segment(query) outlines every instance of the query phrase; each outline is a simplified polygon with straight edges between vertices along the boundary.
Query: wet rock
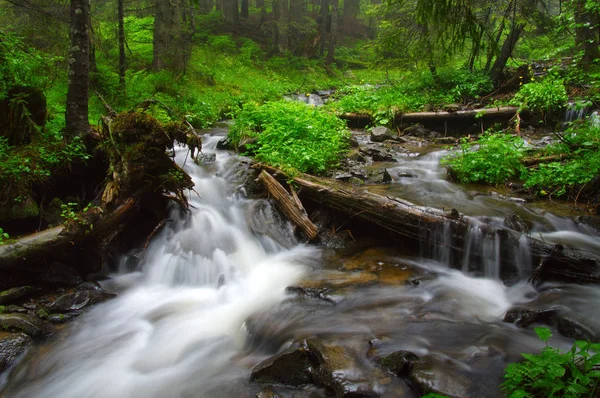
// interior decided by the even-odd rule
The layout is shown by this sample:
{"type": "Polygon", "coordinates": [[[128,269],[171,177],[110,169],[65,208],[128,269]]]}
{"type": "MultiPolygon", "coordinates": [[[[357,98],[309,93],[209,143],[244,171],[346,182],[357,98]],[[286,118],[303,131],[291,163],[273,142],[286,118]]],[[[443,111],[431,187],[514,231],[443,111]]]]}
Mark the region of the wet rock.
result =
{"type": "Polygon", "coordinates": [[[433,140],[436,144],[445,145],[453,145],[457,144],[457,138],[453,137],[437,137],[433,140]]]}
{"type": "Polygon", "coordinates": [[[557,321],[557,328],[560,334],[564,336],[572,338],[577,340],[596,341],[600,340],[600,335],[592,330],[591,328],[584,324],[581,320],[576,317],[563,314],[559,314],[557,321]]]}
{"type": "Polygon", "coordinates": [[[388,169],[384,169],[382,177],[382,182],[384,183],[388,183],[393,181],[392,177],[391,176],[387,170],[388,169]]]}
{"type": "Polygon", "coordinates": [[[399,172],[398,174],[397,172],[397,177],[402,178],[415,178],[419,177],[415,174],[407,172],[399,172]]]}
{"type": "Polygon", "coordinates": [[[47,321],[51,323],[56,324],[64,323],[73,319],[81,315],[83,313],[80,311],[71,311],[71,312],[64,314],[52,314],[48,315],[47,320],[47,321]]]}
{"type": "Polygon", "coordinates": [[[534,323],[539,323],[550,324],[554,322],[560,310],[557,308],[549,308],[541,310],[534,310],[523,308],[515,308],[508,310],[504,317],[504,322],[514,323],[518,326],[522,327],[526,327],[534,323]]]}
{"type": "Polygon", "coordinates": [[[398,351],[391,354],[381,358],[377,359],[377,363],[383,368],[395,374],[400,377],[407,377],[410,373],[412,369],[415,362],[419,360],[419,357],[415,354],[411,352],[407,351],[398,351]]]}
{"type": "Polygon", "coordinates": [[[83,280],[78,272],[72,268],[62,263],[58,262],[53,262],[43,274],[39,277],[40,281],[50,285],[61,286],[76,286],[83,282],[83,280]]]}
{"type": "Polygon", "coordinates": [[[409,135],[414,137],[418,137],[425,138],[431,137],[432,133],[433,132],[427,129],[422,125],[418,124],[416,124],[405,129],[401,132],[405,135],[409,135]]]}
{"type": "Polygon", "coordinates": [[[373,161],[386,162],[397,162],[392,153],[386,150],[379,150],[373,149],[375,150],[370,151],[373,161]]]}
{"type": "Polygon", "coordinates": [[[336,180],[345,181],[346,181],[353,176],[352,175],[349,171],[341,171],[335,173],[334,177],[336,180]]]}
{"type": "Polygon", "coordinates": [[[312,276],[308,279],[301,281],[298,285],[304,288],[312,288],[316,289],[331,288],[340,288],[349,286],[366,285],[376,282],[378,278],[376,274],[369,272],[351,272],[329,271],[324,271],[312,276]]]}
{"type": "Polygon", "coordinates": [[[294,294],[302,297],[306,297],[320,300],[329,303],[335,304],[335,301],[325,295],[328,289],[323,289],[309,288],[298,286],[289,286],[284,290],[288,293],[294,294]]]}
{"type": "Polygon", "coordinates": [[[525,233],[529,233],[530,229],[530,225],[525,221],[516,213],[512,213],[511,215],[505,217],[504,221],[504,225],[514,230],[525,233]]]}
{"type": "Polygon", "coordinates": [[[228,137],[224,137],[224,138],[218,141],[216,145],[216,148],[220,150],[230,150],[234,149],[228,137]]]}
{"type": "Polygon", "coordinates": [[[39,208],[37,204],[34,200],[30,195],[25,195],[18,201],[12,200],[10,204],[5,206],[0,207],[0,221],[5,221],[20,220],[39,216],[39,208]]]}
{"type": "Polygon", "coordinates": [[[21,333],[14,333],[0,339],[0,373],[7,369],[15,359],[17,359],[32,343],[31,338],[25,334],[21,333]]]}
{"type": "Polygon", "coordinates": [[[374,184],[385,184],[393,181],[393,180],[386,168],[380,168],[382,169],[375,170],[370,174],[368,178],[368,182],[374,184]]]}
{"type": "Polygon", "coordinates": [[[6,313],[26,313],[28,310],[25,308],[20,306],[14,305],[8,305],[7,307],[6,305],[3,312],[6,313]]]}
{"type": "Polygon", "coordinates": [[[348,154],[347,158],[354,161],[358,162],[363,163],[366,161],[365,157],[361,154],[359,150],[353,150],[348,154]]]}
{"type": "Polygon", "coordinates": [[[0,314],[0,329],[7,330],[18,330],[23,332],[32,337],[41,337],[50,334],[51,332],[49,325],[35,317],[27,314],[22,314],[13,313],[9,314],[0,314]]]}
{"type": "Polygon", "coordinates": [[[61,224],[63,221],[62,212],[62,208],[63,202],[58,198],[54,198],[46,207],[42,209],[42,218],[48,225],[52,226],[61,224]]]}
{"type": "Polygon", "coordinates": [[[296,345],[289,348],[281,353],[267,359],[258,364],[252,369],[251,376],[251,381],[259,383],[272,384],[280,384],[297,387],[313,383],[313,363],[305,346],[298,346],[296,345]]]}
{"type": "Polygon", "coordinates": [[[564,336],[575,339],[593,341],[600,339],[600,333],[594,330],[586,324],[585,320],[571,314],[565,313],[562,308],[552,307],[554,308],[539,309],[515,308],[508,310],[504,317],[505,322],[515,323],[518,327],[527,327],[533,324],[542,324],[557,327],[559,333],[564,336]]]}
{"type": "Polygon", "coordinates": [[[354,137],[350,137],[349,140],[349,146],[352,148],[357,148],[359,147],[359,143],[357,139],[354,137]]]}
{"type": "Polygon", "coordinates": [[[365,181],[363,179],[356,177],[350,177],[347,182],[354,185],[359,186],[365,185],[365,181]]]}
{"type": "Polygon", "coordinates": [[[317,384],[335,391],[336,397],[378,397],[376,380],[360,361],[357,354],[345,347],[328,344],[324,342],[315,340],[307,340],[306,344],[311,355],[315,358],[319,368],[314,373],[314,378],[317,384]]]}
{"type": "Polygon", "coordinates": [[[81,309],[88,305],[97,303],[103,300],[104,292],[85,290],[64,294],[50,304],[47,309],[53,312],[66,312],[81,309]]]}
{"type": "Polygon", "coordinates": [[[458,372],[456,364],[446,362],[438,359],[428,355],[414,362],[410,376],[411,383],[418,388],[422,395],[432,393],[454,398],[470,397],[469,390],[471,382],[466,376],[458,372]]]}
{"type": "Polygon", "coordinates": [[[583,215],[585,216],[580,216],[575,219],[578,223],[587,225],[593,228],[597,231],[600,232],[600,217],[591,215],[583,215]]]}
{"type": "Polygon", "coordinates": [[[0,292],[0,305],[3,305],[15,303],[29,296],[38,289],[29,286],[24,286],[18,287],[13,288],[0,292]]]}
{"type": "Polygon", "coordinates": [[[387,140],[393,140],[395,135],[389,128],[383,126],[379,126],[372,129],[371,128],[370,136],[370,140],[373,142],[383,142],[387,140]]]}
{"type": "Polygon", "coordinates": [[[195,164],[201,165],[210,164],[216,162],[216,153],[212,152],[214,153],[200,153],[194,160],[195,164]]]}
{"type": "Polygon", "coordinates": [[[77,286],[76,291],[90,290],[93,291],[104,292],[104,289],[102,288],[98,282],[92,281],[86,281],[77,286]]]}

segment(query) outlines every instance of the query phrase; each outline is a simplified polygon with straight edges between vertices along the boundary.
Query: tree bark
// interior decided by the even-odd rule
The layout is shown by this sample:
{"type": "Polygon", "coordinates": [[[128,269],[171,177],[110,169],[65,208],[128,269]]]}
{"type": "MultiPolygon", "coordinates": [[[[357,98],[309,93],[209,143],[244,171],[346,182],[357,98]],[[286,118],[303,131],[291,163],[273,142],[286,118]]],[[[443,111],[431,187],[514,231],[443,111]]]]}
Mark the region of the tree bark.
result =
{"type": "Polygon", "coordinates": [[[125,44],[124,19],[124,11],[123,0],[117,0],[118,10],[118,29],[119,51],[119,85],[122,92],[125,92],[126,85],[125,80],[126,67],[125,44]]]}
{"type": "Polygon", "coordinates": [[[597,32],[592,14],[585,8],[586,0],[576,0],[575,4],[574,15],[576,25],[575,30],[575,41],[578,49],[584,53],[580,61],[580,66],[585,70],[589,70],[595,60],[600,59],[600,52],[598,46],[598,36],[597,32]]]}
{"type": "Polygon", "coordinates": [[[319,57],[322,58],[324,57],[326,44],[327,40],[327,31],[329,16],[329,0],[321,0],[321,5],[319,21],[319,32],[320,36],[319,53],[319,57]]]}
{"type": "Polygon", "coordinates": [[[249,14],[249,0],[241,0],[241,9],[240,16],[245,19],[248,18],[249,14]]]}
{"type": "Polygon", "coordinates": [[[328,52],[326,62],[327,65],[332,64],[335,60],[335,50],[337,38],[338,22],[337,24],[338,18],[338,12],[339,0],[331,0],[331,16],[330,35],[328,52]]]}
{"type": "Polygon", "coordinates": [[[356,22],[357,17],[360,12],[360,0],[345,0],[343,6],[343,24],[351,24],[356,22]]]}
{"type": "Polygon", "coordinates": [[[238,23],[239,19],[238,0],[223,0],[223,10],[222,8],[223,15],[223,19],[228,23],[234,25],[238,23]]]}
{"type": "Polygon", "coordinates": [[[185,59],[181,37],[181,23],[180,0],[155,0],[155,14],[154,25],[153,48],[153,68],[157,71],[167,69],[177,73],[183,72],[185,68],[185,59]]]}
{"type": "Polygon", "coordinates": [[[516,44],[524,30],[526,24],[520,23],[513,23],[513,24],[509,33],[503,44],[502,48],[491,69],[490,76],[495,86],[499,84],[503,74],[503,72],[516,44]]]}
{"type": "Polygon", "coordinates": [[[70,5],[71,25],[70,32],[69,73],[66,112],[65,116],[66,128],[66,133],[71,136],[82,135],[87,135],[90,131],[88,116],[89,84],[90,52],[90,0],[71,0],[70,5]]]}

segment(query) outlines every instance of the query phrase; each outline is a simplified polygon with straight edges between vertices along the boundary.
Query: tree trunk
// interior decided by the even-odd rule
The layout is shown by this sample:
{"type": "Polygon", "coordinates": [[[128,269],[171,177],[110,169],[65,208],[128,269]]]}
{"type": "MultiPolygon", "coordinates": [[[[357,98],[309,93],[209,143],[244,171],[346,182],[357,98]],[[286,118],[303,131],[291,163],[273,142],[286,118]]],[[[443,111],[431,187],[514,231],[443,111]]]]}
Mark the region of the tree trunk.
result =
{"type": "Polygon", "coordinates": [[[199,12],[202,14],[207,14],[212,11],[212,10],[214,6],[213,0],[200,0],[199,3],[199,12]]]}
{"type": "Polygon", "coordinates": [[[228,23],[234,25],[238,23],[239,19],[238,0],[223,0],[223,19],[228,23]]]}
{"type": "Polygon", "coordinates": [[[358,16],[360,12],[360,0],[345,0],[343,6],[343,24],[350,24],[355,23],[358,16]]]}
{"type": "Polygon", "coordinates": [[[272,13],[271,11],[272,19],[272,38],[271,36],[272,42],[272,52],[275,53],[279,52],[279,14],[280,0],[272,0],[272,13]]]}
{"type": "Polygon", "coordinates": [[[153,44],[153,66],[154,70],[160,70],[167,69],[177,73],[183,72],[185,67],[185,63],[183,47],[181,41],[181,19],[180,4],[179,0],[155,0],[155,14],[153,44]]]}
{"type": "Polygon", "coordinates": [[[279,39],[278,44],[279,52],[284,52],[289,50],[290,46],[289,47],[290,33],[289,34],[290,26],[290,0],[279,0],[279,14],[278,23],[279,39]]]}
{"type": "Polygon", "coordinates": [[[88,118],[89,75],[90,59],[90,37],[89,33],[90,29],[90,0],[71,0],[70,5],[71,26],[70,31],[69,78],[68,83],[67,99],[65,120],[66,124],[66,133],[71,136],[88,134],[90,129],[88,118]]]}
{"type": "Polygon", "coordinates": [[[331,0],[331,17],[330,36],[328,52],[327,57],[326,64],[332,64],[335,60],[335,50],[337,37],[338,23],[337,24],[338,18],[338,10],[339,0],[331,0]]]}
{"type": "Polygon", "coordinates": [[[240,16],[243,18],[248,18],[249,14],[249,0],[241,0],[241,11],[240,16]]]}
{"type": "Polygon", "coordinates": [[[514,23],[507,37],[504,42],[501,50],[490,72],[490,76],[495,86],[499,84],[504,70],[508,61],[511,56],[515,46],[521,35],[525,27],[525,23],[514,23]]]}
{"type": "Polygon", "coordinates": [[[320,36],[319,53],[319,57],[322,58],[324,57],[327,38],[327,31],[329,15],[329,0],[321,0],[321,5],[319,21],[319,32],[320,36]]]}
{"type": "Polygon", "coordinates": [[[265,5],[265,1],[263,0],[256,0],[256,7],[260,9],[263,9],[265,5]]]}
{"type": "Polygon", "coordinates": [[[576,25],[575,30],[575,41],[578,49],[584,53],[580,61],[580,66],[585,70],[589,70],[595,60],[600,59],[600,52],[598,46],[598,36],[595,27],[594,19],[589,11],[585,9],[586,0],[576,0],[575,5],[574,16],[576,25]]]}
{"type": "Polygon", "coordinates": [[[126,85],[125,80],[126,67],[125,48],[124,18],[123,0],[118,0],[118,29],[119,51],[119,85],[122,92],[125,92],[126,85]]]}

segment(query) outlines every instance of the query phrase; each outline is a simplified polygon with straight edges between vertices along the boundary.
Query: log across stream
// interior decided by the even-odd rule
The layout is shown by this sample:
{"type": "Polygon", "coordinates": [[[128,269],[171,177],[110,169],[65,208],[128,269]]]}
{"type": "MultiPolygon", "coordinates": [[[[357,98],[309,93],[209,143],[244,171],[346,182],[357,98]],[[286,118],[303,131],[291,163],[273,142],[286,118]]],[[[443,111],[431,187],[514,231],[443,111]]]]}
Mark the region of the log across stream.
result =
{"type": "MultiPolygon", "coordinates": [[[[205,135],[203,151],[216,153],[216,162],[199,166],[189,161],[183,168],[193,178],[196,192],[189,192],[190,214],[174,209],[163,229],[152,238],[140,265],[134,253],[123,257],[103,287],[118,297],[98,305],[51,340],[34,345],[16,365],[0,376],[0,395],[10,397],[163,397],[346,396],[417,397],[430,391],[453,397],[481,396],[499,397],[504,366],[519,359],[522,352],[536,352],[543,347],[528,322],[546,323],[558,330],[551,344],[567,349],[575,336],[597,339],[600,329],[596,315],[600,291],[597,286],[541,282],[536,288],[527,282],[528,276],[510,271],[509,283],[502,282],[503,273],[482,273],[487,257],[503,256],[502,245],[490,245],[515,239],[533,256],[582,261],[583,255],[566,250],[553,254],[556,246],[547,242],[525,244],[535,237],[512,232],[488,233],[486,223],[452,212],[417,206],[389,196],[298,174],[295,187],[311,221],[320,228],[321,244],[305,244],[267,195],[248,197],[248,193],[257,191],[256,185],[243,182],[257,177],[236,154],[214,149],[220,136],[205,135]],[[391,232],[392,240],[381,234],[369,236],[372,224],[391,232]],[[333,224],[317,217],[325,207],[331,217],[340,215],[333,224]]],[[[514,252],[500,265],[511,270],[537,266],[514,252]]],[[[286,177],[266,169],[286,187],[286,177]]],[[[186,149],[178,150],[177,159],[183,164],[186,149]]],[[[225,134],[223,128],[210,133],[225,134]]]]}

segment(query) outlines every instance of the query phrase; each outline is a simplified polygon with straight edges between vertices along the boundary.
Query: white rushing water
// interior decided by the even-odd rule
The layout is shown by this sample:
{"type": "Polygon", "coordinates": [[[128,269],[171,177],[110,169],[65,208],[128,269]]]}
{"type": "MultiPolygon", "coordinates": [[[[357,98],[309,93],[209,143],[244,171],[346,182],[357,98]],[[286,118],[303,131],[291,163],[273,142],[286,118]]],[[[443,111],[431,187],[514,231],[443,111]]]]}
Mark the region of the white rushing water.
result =
{"type": "MultiPolygon", "coordinates": [[[[35,376],[20,374],[28,371],[19,369],[12,378],[17,380],[16,397],[109,398],[146,397],[190,397],[219,396],[211,389],[231,383],[249,372],[235,361],[245,342],[244,321],[254,313],[284,299],[284,289],[302,275],[304,263],[317,255],[316,250],[299,245],[287,251],[265,236],[254,236],[247,224],[246,211],[250,202],[236,196],[227,177],[235,173],[236,158],[218,150],[217,164],[204,170],[188,160],[185,169],[194,179],[197,193],[190,193],[191,215],[181,215],[174,210],[171,223],[152,243],[145,255],[146,261],[140,272],[118,276],[110,283],[123,289],[118,298],[94,308],[84,319],[78,331],[61,343],[35,367],[35,376]]],[[[213,150],[218,137],[210,137],[205,141],[205,151],[213,150]]],[[[180,151],[177,158],[182,163],[186,151],[180,151]]]]}

